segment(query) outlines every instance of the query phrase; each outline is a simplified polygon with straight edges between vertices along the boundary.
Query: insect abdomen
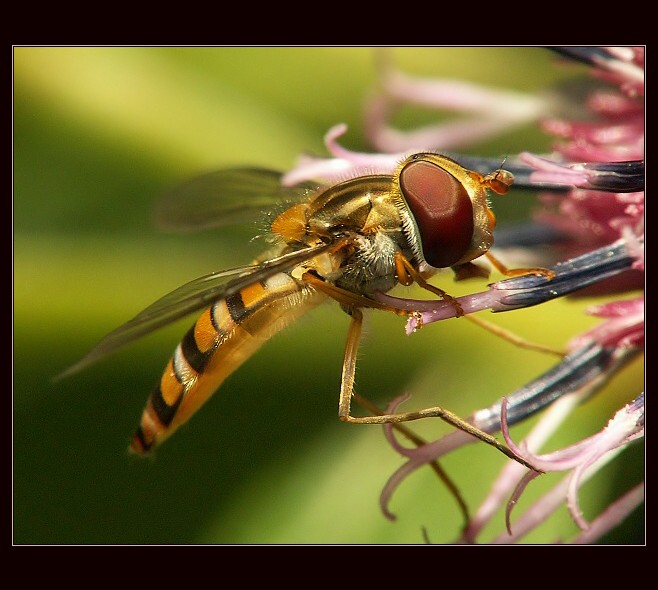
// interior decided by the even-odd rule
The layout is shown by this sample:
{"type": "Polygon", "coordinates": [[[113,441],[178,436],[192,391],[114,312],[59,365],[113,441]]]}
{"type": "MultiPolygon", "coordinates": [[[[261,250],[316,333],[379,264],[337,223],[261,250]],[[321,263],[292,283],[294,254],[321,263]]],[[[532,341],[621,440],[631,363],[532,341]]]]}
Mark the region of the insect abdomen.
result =
{"type": "Polygon", "coordinates": [[[219,300],[204,311],[179,344],[164,371],[160,382],[149,397],[138,428],[133,436],[130,447],[136,454],[146,454],[169,436],[195,413],[230,374],[234,372],[273,335],[319,302],[323,297],[307,286],[284,273],[279,273],[261,283],[256,283],[224,299],[219,300]]]}

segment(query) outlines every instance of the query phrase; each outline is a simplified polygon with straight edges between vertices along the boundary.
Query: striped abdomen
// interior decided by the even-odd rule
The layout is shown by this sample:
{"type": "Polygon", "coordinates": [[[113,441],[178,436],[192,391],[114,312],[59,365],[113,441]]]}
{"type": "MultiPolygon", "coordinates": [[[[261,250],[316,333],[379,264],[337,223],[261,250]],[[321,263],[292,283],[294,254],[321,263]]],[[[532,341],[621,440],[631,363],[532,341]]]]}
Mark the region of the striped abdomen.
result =
{"type": "Polygon", "coordinates": [[[252,355],[273,335],[322,300],[323,296],[284,273],[279,273],[260,283],[255,283],[224,299],[219,300],[205,310],[177,347],[162,376],[160,383],[151,394],[142,415],[141,422],[132,439],[131,448],[136,454],[145,454],[163,441],[196,412],[230,374],[252,355]]]}

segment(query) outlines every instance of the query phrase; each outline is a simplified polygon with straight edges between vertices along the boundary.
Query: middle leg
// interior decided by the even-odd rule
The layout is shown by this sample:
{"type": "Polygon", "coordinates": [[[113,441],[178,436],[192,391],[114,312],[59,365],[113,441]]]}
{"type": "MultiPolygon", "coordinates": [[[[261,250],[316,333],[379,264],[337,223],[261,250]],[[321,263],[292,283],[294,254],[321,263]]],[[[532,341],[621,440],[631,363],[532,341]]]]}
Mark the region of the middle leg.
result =
{"type": "Polygon", "coordinates": [[[348,334],[342,372],[339,405],[339,420],[355,424],[392,424],[412,421],[424,418],[436,417],[494,447],[508,457],[534,470],[532,466],[491,435],[477,428],[450,411],[438,406],[411,412],[360,417],[351,416],[351,401],[354,391],[354,380],[358,348],[362,330],[363,316],[362,311],[358,308],[348,310],[352,318],[348,334]]]}

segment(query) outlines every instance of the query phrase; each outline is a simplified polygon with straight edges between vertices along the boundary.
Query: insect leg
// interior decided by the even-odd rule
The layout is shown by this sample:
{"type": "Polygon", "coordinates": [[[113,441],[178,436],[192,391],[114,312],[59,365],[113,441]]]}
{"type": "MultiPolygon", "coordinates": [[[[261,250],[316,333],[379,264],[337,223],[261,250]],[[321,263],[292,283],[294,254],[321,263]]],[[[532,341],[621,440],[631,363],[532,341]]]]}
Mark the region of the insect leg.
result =
{"type": "MultiPolygon", "coordinates": [[[[521,348],[552,354],[563,357],[566,352],[529,341],[511,332],[475,316],[469,315],[464,315],[459,302],[443,291],[427,282],[413,267],[403,255],[399,253],[396,256],[396,267],[402,267],[405,273],[409,276],[422,287],[440,296],[454,306],[457,312],[456,317],[461,316],[475,324],[521,348]]],[[[545,269],[518,269],[520,275],[535,271],[539,272],[545,269]]],[[[514,273],[516,271],[508,271],[504,269],[508,272],[514,273]]]]}
{"type": "Polygon", "coordinates": [[[414,281],[421,287],[433,293],[451,304],[455,309],[457,317],[464,316],[463,310],[458,301],[443,290],[427,282],[417,270],[413,266],[402,253],[398,252],[395,255],[395,263],[399,282],[404,285],[409,285],[414,281]]]}
{"type": "Polygon", "coordinates": [[[439,406],[411,412],[360,417],[353,417],[350,412],[352,398],[354,391],[354,379],[358,347],[362,330],[363,315],[360,309],[353,308],[349,310],[352,319],[348,334],[343,365],[339,403],[339,420],[355,424],[381,424],[407,422],[430,417],[436,417],[494,447],[511,459],[516,461],[531,469],[535,469],[522,459],[516,456],[509,448],[502,444],[491,435],[478,429],[471,424],[463,420],[453,413],[439,406]]]}
{"type": "Polygon", "coordinates": [[[302,275],[301,280],[317,289],[348,308],[352,307],[355,308],[365,307],[377,309],[394,313],[397,315],[409,316],[411,312],[407,309],[403,309],[384,304],[366,297],[341,288],[328,282],[313,271],[307,271],[302,275]]]}
{"type": "Polygon", "coordinates": [[[564,350],[556,349],[540,344],[529,341],[508,330],[473,315],[466,315],[465,318],[477,325],[485,329],[493,334],[506,340],[518,347],[539,352],[547,353],[559,356],[561,358],[567,355],[564,350]]]}
{"type": "Polygon", "coordinates": [[[550,279],[554,277],[555,273],[551,270],[538,267],[536,268],[524,268],[510,269],[506,266],[489,251],[486,251],[485,255],[496,269],[502,274],[509,277],[514,277],[532,274],[544,276],[550,279]]]}

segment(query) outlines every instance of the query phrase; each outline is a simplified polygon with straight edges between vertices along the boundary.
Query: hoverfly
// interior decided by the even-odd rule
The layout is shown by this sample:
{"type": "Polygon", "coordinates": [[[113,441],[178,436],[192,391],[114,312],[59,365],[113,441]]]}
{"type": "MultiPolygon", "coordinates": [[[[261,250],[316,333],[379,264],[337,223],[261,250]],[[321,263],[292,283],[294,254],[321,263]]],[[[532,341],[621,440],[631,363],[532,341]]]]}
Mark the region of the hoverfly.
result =
{"type": "Polygon", "coordinates": [[[457,301],[425,280],[442,268],[460,269],[486,254],[495,266],[508,274],[543,273],[542,268],[508,271],[489,254],[496,219],[487,202],[487,189],[504,195],[514,180],[512,174],[501,169],[485,176],[467,169],[448,157],[432,153],[416,153],[402,160],[392,175],[379,174],[355,177],[325,188],[282,188],[279,173],[258,169],[227,169],[191,181],[168,199],[164,217],[176,224],[183,222],[191,226],[231,223],[241,216],[241,209],[221,205],[210,211],[196,206],[207,200],[204,192],[235,188],[241,197],[252,197],[251,208],[260,206],[259,198],[282,196],[295,201],[271,220],[272,248],[249,265],[200,277],[164,296],[104,339],[65,374],[73,373],[125,344],[201,308],[203,312],[178,345],[147,402],[130,447],[136,454],[147,454],[184,424],[234,371],[278,331],[326,299],[334,299],[351,318],[342,371],[339,404],[339,419],[354,423],[400,422],[427,416],[444,416],[446,411],[436,408],[403,414],[353,417],[350,412],[357,352],[365,307],[410,316],[413,312],[378,302],[372,295],[390,291],[394,286],[417,284],[454,305],[458,316],[463,313],[457,301]]]}

